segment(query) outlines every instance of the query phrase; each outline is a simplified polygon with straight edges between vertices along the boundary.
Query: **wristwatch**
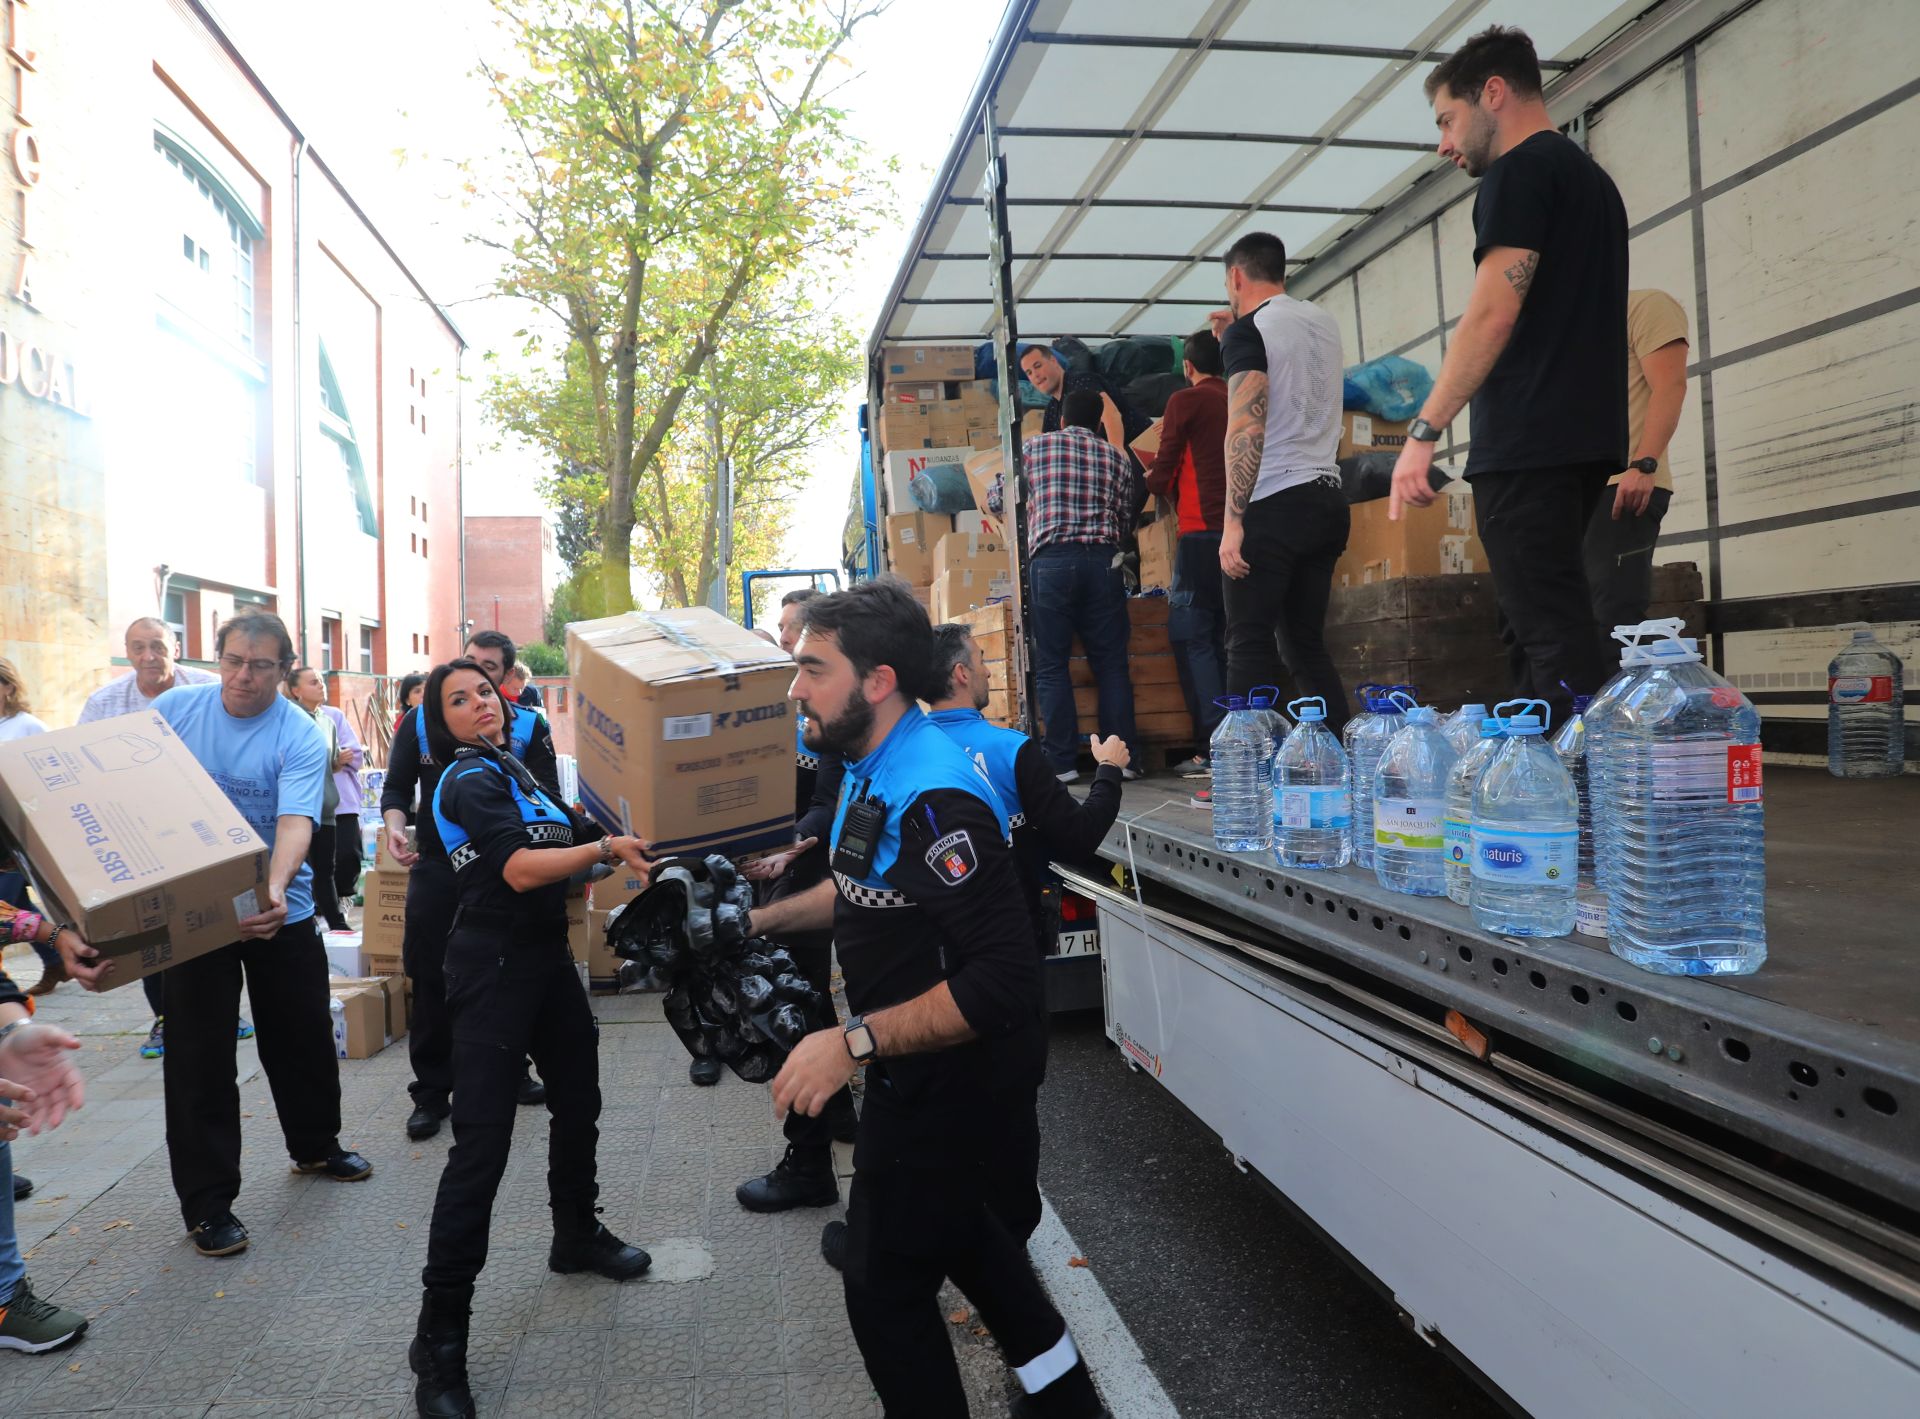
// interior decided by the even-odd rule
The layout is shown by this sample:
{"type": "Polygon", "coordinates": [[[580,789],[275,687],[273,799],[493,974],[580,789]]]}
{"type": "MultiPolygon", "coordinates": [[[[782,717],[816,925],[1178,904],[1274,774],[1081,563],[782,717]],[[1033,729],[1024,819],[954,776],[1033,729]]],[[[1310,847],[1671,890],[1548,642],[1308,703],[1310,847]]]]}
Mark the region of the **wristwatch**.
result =
{"type": "Polygon", "coordinates": [[[610,835],[601,837],[598,843],[600,865],[610,867],[614,866],[617,860],[611,846],[613,840],[610,835]]]}
{"type": "Polygon", "coordinates": [[[1632,461],[1627,468],[1637,471],[1649,476],[1656,474],[1658,467],[1658,460],[1651,457],[1644,457],[1632,461]]]}
{"type": "Polygon", "coordinates": [[[1443,430],[1421,417],[1416,417],[1409,426],[1407,436],[1410,440],[1424,442],[1437,442],[1441,438],[1443,430]]]}
{"type": "Polygon", "coordinates": [[[856,1062],[865,1063],[876,1055],[877,1046],[870,1027],[862,1016],[855,1016],[850,1019],[845,1027],[844,1033],[849,1053],[856,1062]]]}

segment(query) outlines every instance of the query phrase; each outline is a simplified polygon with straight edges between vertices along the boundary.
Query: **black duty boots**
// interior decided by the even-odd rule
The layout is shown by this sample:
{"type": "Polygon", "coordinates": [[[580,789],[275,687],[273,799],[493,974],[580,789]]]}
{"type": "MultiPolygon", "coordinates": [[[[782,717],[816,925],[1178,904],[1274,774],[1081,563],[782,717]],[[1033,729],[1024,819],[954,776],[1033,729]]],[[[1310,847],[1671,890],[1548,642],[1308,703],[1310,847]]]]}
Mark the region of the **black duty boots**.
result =
{"type": "Polygon", "coordinates": [[[590,1213],[584,1221],[569,1219],[564,1223],[556,1211],[554,1237],[549,1258],[549,1270],[561,1274],[592,1272],[615,1281],[624,1281],[643,1275],[651,1265],[651,1257],[644,1249],[622,1242],[590,1213]]]}
{"type": "Polygon", "coordinates": [[[416,1333],[409,1350],[410,1366],[417,1377],[416,1404],[420,1419],[475,1419],[476,1411],[467,1378],[467,1350],[473,1287],[426,1288],[416,1333]]]}
{"type": "Polygon", "coordinates": [[[783,1211],[798,1207],[829,1206],[840,1200],[829,1146],[805,1147],[789,1145],[782,1159],[769,1174],[743,1182],[736,1189],[736,1199],[742,1207],[750,1211],[763,1213],[783,1211]]]}

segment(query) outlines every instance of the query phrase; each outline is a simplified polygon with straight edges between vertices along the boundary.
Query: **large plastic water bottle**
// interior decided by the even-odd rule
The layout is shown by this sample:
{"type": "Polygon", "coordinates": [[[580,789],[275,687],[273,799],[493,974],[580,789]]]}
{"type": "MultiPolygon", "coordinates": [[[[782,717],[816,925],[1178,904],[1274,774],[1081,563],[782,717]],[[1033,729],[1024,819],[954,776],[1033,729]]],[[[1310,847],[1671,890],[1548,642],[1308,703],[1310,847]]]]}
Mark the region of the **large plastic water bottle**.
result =
{"type": "Polygon", "coordinates": [[[1482,735],[1482,724],[1489,714],[1486,705],[1478,702],[1468,702],[1443,720],[1441,727],[1444,735],[1457,754],[1464,755],[1472,749],[1482,735]]]}
{"type": "Polygon", "coordinates": [[[1438,711],[1415,704],[1411,697],[1396,688],[1392,697],[1405,716],[1382,716],[1396,728],[1373,772],[1374,866],[1379,883],[1390,890],[1413,895],[1438,896],[1445,894],[1444,843],[1445,800],[1448,778],[1458,758],[1440,730],[1438,711]]]}
{"type": "MultiPolygon", "coordinates": [[[[1648,674],[1648,658],[1640,646],[1644,638],[1678,634],[1685,626],[1678,618],[1615,626],[1611,636],[1623,645],[1619,671],[1598,691],[1582,714],[1595,844],[1594,870],[1597,889],[1604,894],[1608,885],[1608,847],[1611,833],[1613,805],[1618,800],[1607,781],[1610,765],[1609,746],[1614,714],[1626,694],[1648,674]]],[[[1604,935],[1604,903],[1598,904],[1602,921],[1594,934],[1604,935]]]]}
{"type": "Polygon", "coordinates": [[[1697,648],[1671,634],[1644,645],[1649,672],[1624,695],[1613,718],[1607,749],[1607,787],[1613,824],[1607,845],[1608,947],[1618,956],[1653,972],[1690,975],[1749,974],[1765,961],[1763,800],[1759,713],[1739,690],[1702,663],[1697,648]]]}
{"type": "Polygon", "coordinates": [[[1254,686],[1247,695],[1247,708],[1268,736],[1271,747],[1269,756],[1260,766],[1262,802],[1271,802],[1271,783],[1272,751],[1276,751],[1287,735],[1291,726],[1285,717],[1274,707],[1278,702],[1281,691],[1276,686],[1254,686]]]}
{"type": "Polygon", "coordinates": [[[1372,682],[1365,682],[1355,687],[1356,712],[1347,720],[1340,733],[1340,743],[1349,761],[1354,863],[1371,865],[1371,783],[1361,781],[1357,771],[1356,749],[1358,741],[1377,717],[1371,707],[1373,699],[1383,688],[1372,682]]]}
{"type": "Polygon", "coordinates": [[[1444,825],[1446,894],[1451,901],[1464,906],[1468,904],[1471,878],[1471,852],[1472,794],[1475,783],[1498,748],[1502,730],[1498,718],[1486,715],[1481,722],[1480,736],[1458,760],[1448,778],[1446,819],[1444,825]]]}
{"type": "Polygon", "coordinates": [[[1901,774],[1904,758],[1904,704],[1903,663],[1895,653],[1875,640],[1868,623],[1844,623],[1839,629],[1851,631],[1851,640],[1829,664],[1828,753],[1830,774],[1845,778],[1875,778],[1901,774]]]}
{"type": "Polygon", "coordinates": [[[1504,735],[1472,791],[1470,910],[1476,925],[1490,932],[1511,936],[1559,937],[1570,934],[1575,926],[1579,844],[1579,801],[1571,773],[1542,735],[1550,712],[1544,700],[1504,702],[1495,712],[1536,707],[1538,711],[1502,716],[1504,735]]]}
{"type": "Polygon", "coordinates": [[[1578,857],[1578,876],[1582,885],[1591,886],[1594,882],[1594,838],[1584,716],[1592,701],[1591,696],[1575,695],[1572,702],[1573,714],[1554,734],[1552,746],[1573,779],[1578,799],[1579,852],[1578,857]]]}
{"type": "Polygon", "coordinates": [[[1391,698],[1394,693],[1402,693],[1405,687],[1376,687],[1368,702],[1369,714],[1350,738],[1347,746],[1353,790],[1354,861],[1361,866],[1373,866],[1375,844],[1373,790],[1376,769],[1388,743],[1402,726],[1402,707],[1391,698]]]}
{"type": "Polygon", "coordinates": [[[1314,697],[1291,701],[1287,707],[1297,724],[1274,756],[1272,786],[1275,816],[1274,855],[1280,866],[1319,869],[1346,866],[1352,855],[1349,765],[1345,753],[1325,724],[1326,710],[1324,698],[1314,697]]]}
{"type": "Polygon", "coordinates": [[[1227,712],[1210,740],[1213,830],[1217,848],[1228,851],[1256,851],[1268,849],[1271,839],[1271,810],[1267,779],[1271,742],[1256,712],[1248,708],[1245,697],[1231,696],[1215,700],[1227,712]]]}

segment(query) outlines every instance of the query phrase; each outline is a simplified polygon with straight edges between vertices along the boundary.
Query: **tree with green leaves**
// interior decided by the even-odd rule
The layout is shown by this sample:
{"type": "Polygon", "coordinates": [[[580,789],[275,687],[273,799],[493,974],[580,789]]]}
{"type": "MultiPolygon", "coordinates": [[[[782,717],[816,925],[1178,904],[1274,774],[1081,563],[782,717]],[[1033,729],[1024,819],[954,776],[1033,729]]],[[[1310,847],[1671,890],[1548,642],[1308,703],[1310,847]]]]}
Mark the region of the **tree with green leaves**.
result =
{"type": "MultiPolygon", "coordinates": [[[[872,191],[861,148],[847,133],[829,81],[854,30],[890,0],[493,0],[517,53],[513,64],[483,70],[515,137],[499,174],[474,172],[469,189],[498,191],[507,207],[500,290],[541,306],[551,326],[529,328],[527,353],[551,363],[491,380],[484,401],[495,424],[530,441],[564,470],[549,491],[599,508],[599,600],[607,613],[630,608],[635,528],[645,533],[647,566],[664,593],[685,603],[711,570],[719,524],[710,511],[715,454],[704,427],[713,409],[725,430],[734,393],[715,371],[723,349],[751,350],[757,321],[777,320],[768,307],[801,268],[844,261],[870,224],[872,191]]],[[[761,368],[766,378],[808,382],[830,351],[804,352],[798,369],[761,368]]]]}

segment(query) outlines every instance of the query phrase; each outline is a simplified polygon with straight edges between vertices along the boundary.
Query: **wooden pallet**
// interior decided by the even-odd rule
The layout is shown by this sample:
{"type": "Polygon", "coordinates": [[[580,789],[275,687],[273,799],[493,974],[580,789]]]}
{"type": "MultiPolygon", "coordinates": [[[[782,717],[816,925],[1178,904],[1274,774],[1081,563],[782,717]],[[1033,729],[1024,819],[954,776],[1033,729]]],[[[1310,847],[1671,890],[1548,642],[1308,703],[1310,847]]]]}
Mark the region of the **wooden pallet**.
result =
{"type": "MultiPolygon", "coordinates": [[[[1326,626],[1327,644],[1347,690],[1363,680],[1417,685],[1422,701],[1444,707],[1476,699],[1490,705],[1507,696],[1512,679],[1499,638],[1497,600],[1490,574],[1404,578],[1333,591],[1326,626]]],[[[1680,616],[1692,632],[1703,627],[1702,586],[1699,570],[1692,562],[1656,567],[1649,618],[1680,616]]]]}

